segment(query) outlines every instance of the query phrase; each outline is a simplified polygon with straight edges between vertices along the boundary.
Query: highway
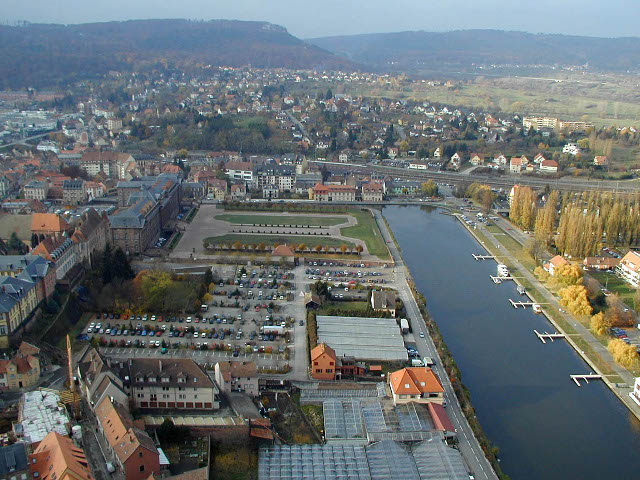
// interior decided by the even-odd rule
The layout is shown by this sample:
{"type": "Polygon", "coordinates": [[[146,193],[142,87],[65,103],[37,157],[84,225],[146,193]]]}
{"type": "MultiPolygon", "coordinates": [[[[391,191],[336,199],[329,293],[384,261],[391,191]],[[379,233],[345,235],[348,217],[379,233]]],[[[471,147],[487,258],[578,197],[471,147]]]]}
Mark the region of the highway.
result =
{"type": "Polygon", "coordinates": [[[448,376],[443,367],[434,344],[428,332],[416,301],[407,283],[407,268],[387,226],[380,212],[372,208],[378,226],[395,262],[394,275],[398,292],[406,308],[410,324],[415,337],[416,347],[422,357],[428,356],[435,360],[434,369],[440,379],[445,391],[445,399],[447,403],[447,412],[456,430],[459,443],[458,447],[475,479],[494,479],[498,478],[493,470],[463,413],[448,376]],[[425,339],[418,336],[421,331],[425,332],[425,339]]]}
{"type": "Polygon", "coordinates": [[[591,180],[575,179],[571,177],[564,177],[559,179],[509,175],[501,176],[490,176],[473,172],[466,173],[444,172],[432,170],[410,170],[406,168],[368,164],[342,163],[314,160],[309,161],[313,163],[325,164],[331,172],[349,171],[368,175],[374,172],[405,180],[422,181],[432,179],[440,183],[448,183],[453,184],[475,182],[486,184],[496,188],[510,189],[515,184],[530,186],[539,189],[549,186],[552,190],[567,191],[607,191],[621,193],[640,193],[640,182],[636,180],[613,181],[609,180],[591,180]]]}
{"type": "Polygon", "coordinates": [[[36,135],[30,137],[26,137],[18,141],[1,145],[0,144],[0,149],[16,145],[27,145],[27,141],[47,136],[58,132],[61,130],[54,130],[52,131],[36,135]]]}

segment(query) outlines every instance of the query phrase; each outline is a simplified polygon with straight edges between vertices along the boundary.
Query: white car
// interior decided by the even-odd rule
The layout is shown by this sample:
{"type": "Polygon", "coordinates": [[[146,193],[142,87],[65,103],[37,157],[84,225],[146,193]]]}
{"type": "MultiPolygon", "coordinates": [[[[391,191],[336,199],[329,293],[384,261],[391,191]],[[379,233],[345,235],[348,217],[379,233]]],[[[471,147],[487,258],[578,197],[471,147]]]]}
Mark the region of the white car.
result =
{"type": "Polygon", "coordinates": [[[421,331],[419,334],[420,338],[425,338],[425,336],[424,332],[421,331]]]}

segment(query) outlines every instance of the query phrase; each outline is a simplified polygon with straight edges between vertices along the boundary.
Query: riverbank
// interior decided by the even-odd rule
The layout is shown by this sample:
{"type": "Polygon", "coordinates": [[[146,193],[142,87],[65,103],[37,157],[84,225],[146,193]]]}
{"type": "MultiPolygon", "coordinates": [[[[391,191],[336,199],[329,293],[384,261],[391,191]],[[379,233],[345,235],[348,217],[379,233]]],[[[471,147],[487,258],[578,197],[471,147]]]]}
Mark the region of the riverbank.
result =
{"type": "MultiPolygon", "coordinates": [[[[583,360],[596,374],[601,375],[603,381],[610,391],[614,393],[637,419],[640,420],[640,407],[629,397],[633,384],[615,382],[616,378],[625,381],[625,376],[621,371],[622,367],[612,366],[598,354],[597,350],[605,348],[595,339],[591,342],[568,323],[557,319],[549,309],[543,308],[542,312],[547,320],[556,328],[557,332],[563,334],[565,339],[568,343],[583,360]]],[[[472,228],[462,220],[461,215],[456,215],[460,222],[471,234],[474,238],[490,255],[503,258],[507,257],[512,271],[512,275],[526,278],[534,276],[515,258],[515,256],[505,248],[501,251],[491,246],[489,234],[493,239],[494,245],[499,243],[493,233],[480,231],[472,228]]],[[[527,289],[527,294],[534,303],[545,304],[544,300],[552,299],[553,303],[557,303],[555,298],[549,291],[546,298],[538,298],[521,280],[513,279],[516,284],[521,285],[527,289]]],[[[539,289],[545,287],[541,285],[535,289],[537,294],[542,297],[546,294],[539,289]]],[[[541,283],[534,278],[528,278],[532,284],[541,283]]],[[[576,328],[579,324],[573,324],[576,328]]]]}

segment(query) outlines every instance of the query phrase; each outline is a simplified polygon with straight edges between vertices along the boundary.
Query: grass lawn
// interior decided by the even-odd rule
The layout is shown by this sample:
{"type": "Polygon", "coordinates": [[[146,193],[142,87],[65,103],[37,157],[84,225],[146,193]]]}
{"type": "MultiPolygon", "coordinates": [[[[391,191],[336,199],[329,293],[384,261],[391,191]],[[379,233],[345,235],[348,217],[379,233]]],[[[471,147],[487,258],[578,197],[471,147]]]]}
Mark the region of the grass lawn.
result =
{"type": "Polygon", "coordinates": [[[332,226],[342,224],[349,220],[345,217],[336,217],[332,216],[328,217],[302,216],[283,216],[276,214],[267,214],[262,215],[250,214],[222,214],[215,217],[216,219],[228,222],[234,224],[251,224],[274,225],[320,226],[332,226]]]}
{"type": "Polygon", "coordinates": [[[192,209],[188,214],[185,220],[187,223],[191,223],[197,213],[199,209],[197,208],[192,208],[192,209]]]}
{"type": "Polygon", "coordinates": [[[373,216],[369,210],[354,210],[348,213],[357,219],[358,224],[354,226],[342,228],[341,233],[343,236],[360,239],[364,241],[370,254],[376,256],[381,259],[388,259],[389,255],[388,250],[380,232],[373,216]]]}
{"type": "Polygon", "coordinates": [[[184,232],[180,232],[175,235],[174,236],[168,246],[169,249],[172,250],[175,248],[184,234],[184,232]]]}
{"type": "Polygon", "coordinates": [[[308,248],[312,248],[318,245],[333,247],[339,247],[344,244],[350,247],[355,247],[354,243],[332,238],[328,236],[304,236],[268,235],[235,234],[228,234],[223,236],[213,237],[208,237],[203,241],[213,244],[226,244],[238,242],[245,244],[256,244],[263,243],[266,245],[282,244],[297,245],[304,243],[308,248]]]}
{"type": "Polygon", "coordinates": [[[324,303],[320,309],[316,313],[319,315],[324,315],[333,310],[337,309],[349,312],[360,313],[366,312],[369,306],[369,303],[365,301],[330,301],[324,303]]]}
{"type": "Polygon", "coordinates": [[[610,291],[619,295],[621,300],[627,304],[630,308],[634,308],[634,303],[633,298],[635,294],[635,289],[611,272],[601,272],[589,271],[587,274],[601,283],[602,286],[607,288],[610,291]]]}

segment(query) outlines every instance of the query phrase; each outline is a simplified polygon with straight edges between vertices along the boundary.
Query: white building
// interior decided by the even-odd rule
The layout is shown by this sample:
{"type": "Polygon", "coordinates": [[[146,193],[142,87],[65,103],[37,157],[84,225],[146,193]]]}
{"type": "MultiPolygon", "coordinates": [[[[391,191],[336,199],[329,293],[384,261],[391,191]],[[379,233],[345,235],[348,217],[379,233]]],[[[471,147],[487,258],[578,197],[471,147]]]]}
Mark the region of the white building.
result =
{"type": "Polygon", "coordinates": [[[628,283],[636,288],[640,287],[640,253],[633,251],[629,251],[621,260],[616,270],[617,275],[624,279],[628,283]]]}

